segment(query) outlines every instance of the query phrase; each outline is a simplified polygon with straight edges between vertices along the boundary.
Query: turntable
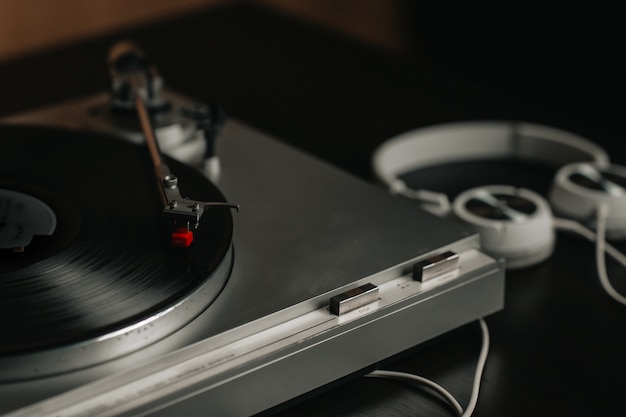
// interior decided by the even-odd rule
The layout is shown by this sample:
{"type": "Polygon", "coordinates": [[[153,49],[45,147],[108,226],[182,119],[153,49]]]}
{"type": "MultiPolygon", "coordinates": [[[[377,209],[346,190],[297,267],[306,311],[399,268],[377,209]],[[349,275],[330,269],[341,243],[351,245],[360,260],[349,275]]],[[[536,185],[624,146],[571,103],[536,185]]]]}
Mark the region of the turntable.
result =
{"type": "Polygon", "coordinates": [[[4,229],[23,232],[2,238],[2,345],[0,353],[0,412],[13,416],[38,415],[78,416],[199,414],[248,415],[260,412],[348,375],[358,373],[377,362],[503,307],[504,273],[502,262],[479,251],[478,237],[464,226],[417,211],[415,204],[362,181],[233,119],[224,121],[217,106],[206,106],[163,88],[160,77],[140,53],[125,45],[112,54],[113,91],[10,117],[0,129],[1,153],[0,207],[4,229]],[[138,54],[131,65],[116,66],[127,53],[138,54]],[[137,96],[151,117],[141,117],[141,108],[131,106],[137,96]],[[165,156],[149,145],[153,131],[165,156]],[[16,207],[34,207],[35,214],[25,214],[16,207]],[[185,212],[171,217],[167,211],[183,207],[185,212]]]}

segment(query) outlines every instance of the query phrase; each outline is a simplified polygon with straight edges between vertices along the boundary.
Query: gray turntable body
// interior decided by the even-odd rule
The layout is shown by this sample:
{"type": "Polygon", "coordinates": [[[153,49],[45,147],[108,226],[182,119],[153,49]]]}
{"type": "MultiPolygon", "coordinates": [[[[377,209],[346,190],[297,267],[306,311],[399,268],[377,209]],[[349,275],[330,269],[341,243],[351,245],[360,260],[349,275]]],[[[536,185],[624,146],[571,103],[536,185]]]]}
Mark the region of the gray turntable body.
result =
{"type": "MultiPolygon", "coordinates": [[[[219,297],[203,314],[179,332],[114,364],[106,364],[89,371],[76,371],[88,375],[84,378],[62,377],[76,382],[63,383],[63,392],[38,393],[46,381],[28,381],[0,388],[0,395],[22,397],[19,410],[0,408],[14,417],[33,414],[66,416],[99,415],[249,415],[260,412],[362,369],[452,329],[501,309],[504,301],[504,268],[501,261],[490,258],[478,250],[477,236],[459,224],[422,213],[413,202],[389,195],[386,190],[362,181],[239,122],[228,121],[217,145],[222,170],[216,182],[229,201],[240,205],[241,211],[234,214],[234,264],[229,280],[219,297]],[[416,262],[450,250],[460,254],[460,267],[424,284],[412,279],[411,270],[416,262]],[[378,291],[373,299],[339,316],[328,311],[331,298],[367,284],[378,291]]],[[[84,129],[89,125],[81,116],[90,103],[104,99],[100,96],[76,101],[12,118],[10,122],[49,124],[84,129]]]]}

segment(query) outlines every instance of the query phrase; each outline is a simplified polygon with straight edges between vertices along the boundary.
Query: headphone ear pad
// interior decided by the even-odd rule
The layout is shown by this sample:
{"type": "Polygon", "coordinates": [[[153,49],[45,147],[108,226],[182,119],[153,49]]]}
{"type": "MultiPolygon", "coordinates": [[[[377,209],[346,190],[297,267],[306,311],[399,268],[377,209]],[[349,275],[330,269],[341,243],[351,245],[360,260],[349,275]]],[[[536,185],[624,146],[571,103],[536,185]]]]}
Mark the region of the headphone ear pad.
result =
{"type": "Polygon", "coordinates": [[[549,199],[555,214],[578,221],[594,229],[596,228],[596,214],[598,206],[602,204],[606,205],[608,209],[608,216],[606,222],[606,236],[611,239],[626,239],[626,167],[615,165],[603,167],[589,163],[572,163],[564,166],[557,172],[549,194],[549,199]]]}
{"type": "Polygon", "coordinates": [[[552,214],[549,206],[545,199],[533,191],[506,185],[491,185],[468,190],[460,194],[453,203],[453,212],[456,217],[473,226],[480,236],[481,246],[484,251],[495,257],[506,259],[508,269],[515,269],[534,265],[548,258],[553,252],[555,237],[552,214]]]}

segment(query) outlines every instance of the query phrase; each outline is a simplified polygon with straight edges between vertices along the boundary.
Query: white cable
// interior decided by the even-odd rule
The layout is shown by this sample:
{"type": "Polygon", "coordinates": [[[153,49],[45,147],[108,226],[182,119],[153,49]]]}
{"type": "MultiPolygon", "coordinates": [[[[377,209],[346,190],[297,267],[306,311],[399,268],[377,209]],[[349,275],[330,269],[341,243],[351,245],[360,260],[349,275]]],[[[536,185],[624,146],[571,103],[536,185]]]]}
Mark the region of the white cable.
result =
{"type": "Polygon", "coordinates": [[[382,377],[407,380],[427,386],[442,396],[454,409],[459,417],[470,417],[474,411],[477,404],[481,381],[489,350],[490,340],[488,328],[484,320],[480,317],[479,322],[481,328],[482,338],[482,344],[474,375],[472,390],[467,407],[464,411],[457,400],[447,390],[436,383],[426,378],[412,374],[403,372],[380,370],[374,371],[366,375],[368,377],[382,377]]]}
{"type": "MultiPolygon", "coordinates": [[[[597,237],[595,232],[579,223],[573,220],[558,218],[554,218],[554,224],[557,229],[560,230],[576,233],[592,242],[595,242],[597,237]]],[[[626,256],[609,243],[605,242],[604,246],[607,254],[608,254],[614,259],[626,268],[626,256]]]]}
{"type": "Polygon", "coordinates": [[[597,218],[596,255],[596,262],[598,275],[602,286],[609,296],[621,304],[626,305],[626,297],[617,292],[611,284],[608,277],[605,261],[605,251],[607,245],[605,241],[606,226],[606,222],[608,214],[608,206],[604,204],[599,204],[597,211],[597,218]]]}
{"type": "Polygon", "coordinates": [[[606,266],[605,253],[609,255],[623,266],[626,267],[626,256],[607,242],[605,238],[606,232],[606,222],[608,215],[608,206],[604,204],[600,204],[597,210],[596,227],[597,231],[595,233],[591,230],[585,227],[576,221],[559,218],[554,218],[554,224],[558,229],[577,233],[589,240],[596,243],[596,267],[600,283],[607,294],[621,304],[626,305],[626,297],[618,293],[609,281],[606,266]]]}
{"type": "Polygon", "coordinates": [[[443,397],[452,407],[456,412],[458,416],[462,416],[463,410],[461,406],[455,398],[443,387],[433,381],[423,377],[405,372],[382,370],[376,370],[364,376],[369,377],[374,377],[389,378],[403,380],[408,380],[428,387],[443,397]]]}
{"type": "Polygon", "coordinates": [[[474,376],[473,386],[470,400],[462,417],[466,417],[471,416],[477,404],[482,376],[488,355],[489,351],[490,339],[488,328],[484,319],[480,318],[479,323],[481,328],[483,340],[474,376]]]}

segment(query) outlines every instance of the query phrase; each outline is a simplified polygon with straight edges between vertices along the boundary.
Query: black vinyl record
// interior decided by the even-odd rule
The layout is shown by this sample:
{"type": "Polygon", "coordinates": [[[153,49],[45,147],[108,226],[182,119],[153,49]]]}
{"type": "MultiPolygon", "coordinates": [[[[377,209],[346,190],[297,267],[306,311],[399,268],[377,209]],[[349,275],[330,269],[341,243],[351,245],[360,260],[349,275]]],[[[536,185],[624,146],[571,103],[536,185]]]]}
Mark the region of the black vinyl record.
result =
{"type": "MultiPolygon", "coordinates": [[[[89,343],[121,336],[127,330],[135,332],[138,324],[147,323],[143,330],[149,332],[152,327],[159,328],[154,335],[140,338],[147,344],[183,326],[213,301],[227,280],[231,262],[232,216],[229,209],[221,207],[206,208],[190,248],[174,248],[170,243],[171,230],[163,216],[156,176],[146,147],[128,143],[120,139],[97,134],[40,127],[0,126],[0,190],[23,193],[46,204],[56,216],[56,227],[51,235],[37,236],[22,250],[0,248],[0,359],[80,345],[83,350],[89,343]],[[151,319],[164,317],[182,305],[187,299],[196,302],[191,313],[178,313],[165,326],[151,319]],[[211,294],[197,295],[212,280],[222,282],[211,285],[211,294]]],[[[166,158],[170,170],[178,176],[182,196],[203,201],[226,201],[214,185],[191,167],[166,158]]],[[[0,231],[7,228],[6,209],[0,203],[0,231]]],[[[120,353],[141,347],[138,336],[128,349],[113,349],[120,353]]]]}

